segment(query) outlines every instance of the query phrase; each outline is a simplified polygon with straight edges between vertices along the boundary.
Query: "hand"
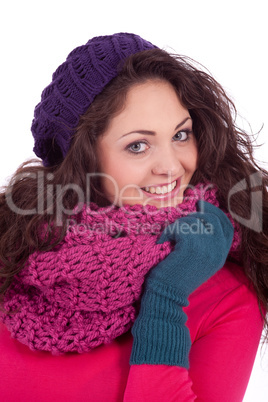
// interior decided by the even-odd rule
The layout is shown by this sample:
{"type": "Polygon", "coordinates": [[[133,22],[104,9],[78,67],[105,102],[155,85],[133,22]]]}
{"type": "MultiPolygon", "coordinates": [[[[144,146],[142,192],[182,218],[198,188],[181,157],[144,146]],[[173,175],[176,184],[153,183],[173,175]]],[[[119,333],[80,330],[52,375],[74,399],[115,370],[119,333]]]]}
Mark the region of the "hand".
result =
{"type": "Polygon", "coordinates": [[[197,206],[198,212],[189,215],[180,219],[168,226],[162,234],[158,242],[162,243],[166,241],[170,241],[175,242],[175,247],[173,252],[169,256],[150,271],[148,278],[156,280],[162,283],[182,291],[187,296],[208,279],[218,270],[223,266],[228,255],[232,242],[234,231],[232,224],[226,215],[218,208],[204,201],[199,201],[197,206]]]}
{"type": "Polygon", "coordinates": [[[180,219],[168,226],[160,238],[159,242],[170,241],[175,241],[175,249],[169,256],[150,271],[146,280],[144,293],[141,300],[141,309],[132,329],[132,333],[134,338],[130,364],[161,364],[174,365],[189,368],[189,354],[191,343],[189,331],[185,324],[187,317],[182,308],[188,304],[188,295],[208,279],[223,266],[228,254],[232,241],[234,229],[226,215],[218,208],[206,202],[198,202],[198,212],[189,215],[180,219]]]}

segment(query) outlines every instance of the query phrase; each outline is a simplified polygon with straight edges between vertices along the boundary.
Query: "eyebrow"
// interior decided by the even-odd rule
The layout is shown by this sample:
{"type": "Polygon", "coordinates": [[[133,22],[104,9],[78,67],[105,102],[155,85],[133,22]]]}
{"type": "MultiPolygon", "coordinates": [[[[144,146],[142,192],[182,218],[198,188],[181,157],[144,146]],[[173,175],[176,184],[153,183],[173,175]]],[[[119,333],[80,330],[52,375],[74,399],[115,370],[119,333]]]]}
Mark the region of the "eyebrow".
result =
{"type": "MultiPolygon", "coordinates": [[[[145,130],[136,130],[129,132],[121,136],[120,138],[122,138],[128,135],[133,134],[151,135],[156,135],[156,133],[155,131],[145,130]]],[[[186,121],[191,120],[193,119],[189,116],[186,118],[176,126],[174,131],[175,131],[180,128],[180,127],[186,123],[186,121]]]]}

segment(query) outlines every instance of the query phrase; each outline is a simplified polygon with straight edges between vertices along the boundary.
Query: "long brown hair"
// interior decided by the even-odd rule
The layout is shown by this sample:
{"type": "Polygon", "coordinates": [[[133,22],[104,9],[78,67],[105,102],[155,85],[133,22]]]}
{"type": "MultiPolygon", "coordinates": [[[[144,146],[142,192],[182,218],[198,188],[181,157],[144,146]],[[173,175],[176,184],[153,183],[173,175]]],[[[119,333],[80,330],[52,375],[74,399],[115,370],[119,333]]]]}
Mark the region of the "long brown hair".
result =
{"type": "MultiPolygon", "coordinates": [[[[30,253],[36,250],[49,250],[61,241],[65,234],[68,216],[67,212],[75,207],[79,198],[74,186],[81,189],[84,194],[88,191],[86,177],[88,173],[98,172],[98,162],[96,158],[96,141],[107,129],[110,121],[124,106],[127,93],[130,87],[148,80],[160,79],[170,82],[174,88],[181,102],[189,111],[193,120],[193,131],[196,137],[198,146],[198,167],[191,181],[192,185],[205,181],[217,185],[220,204],[222,208],[229,209],[240,225],[242,240],[242,249],[237,262],[243,266],[246,275],[254,286],[260,303],[268,310],[268,197],[267,189],[268,173],[257,165],[253,156],[253,148],[250,136],[235,125],[236,111],[234,104],[228,97],[222,87],[205,71],[187,58],[170,54],[158,48],[133,55],[126,60],[119,73],[94,100],[85,114],[81,118],[73,138],[70,150],[65,158],[52,167],[45,167],[38,161],[26,162],[18,169],[9,185],[0,195],[0,259],[1,263],[0,282],[0,294],[4,294],[10,285],[13,277],[22,268],[30,253]],[[64,211],[60,224],[56,225],[58,200],[62,200],[62,207],[64,211]],[[48,228],[40,237],[40,226],[48,228]],[[17,213],[18,209],[30,212],[27,214],[17,213]],[[10,199],[16,207],[10,209],[10,199]]],[[[90,200],[100,205],[106,205],[106,201],[101,191],[101,184],[97,177],[92,177],[90,184],[90,200]]]]}

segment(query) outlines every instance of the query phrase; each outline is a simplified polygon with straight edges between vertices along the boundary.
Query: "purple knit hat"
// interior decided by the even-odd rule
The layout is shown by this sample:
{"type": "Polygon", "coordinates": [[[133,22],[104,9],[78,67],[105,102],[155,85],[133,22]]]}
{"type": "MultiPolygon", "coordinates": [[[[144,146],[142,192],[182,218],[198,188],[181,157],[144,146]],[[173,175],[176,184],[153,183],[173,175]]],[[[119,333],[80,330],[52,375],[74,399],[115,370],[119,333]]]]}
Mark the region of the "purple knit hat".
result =
{"type": "Polygon", "coordinates": [[[69,149],[71,140],[79,121],[79,117],[84,114],[94,99],[114,77],[118,75],[121,62],[131,55],[142,51],[152,49],[156,47],[149,42],[134,34],[126,33],[117,33],[117,34],[106,36],[95,37],[88,41],[87,44],[76,48],[69,54],[65,62],[59,66],[53,75],[51,84],[46,87],[42,93],[41,98],[41,102],[36,106],[31,129],[35,141],[34,150],[37,156],[41,158],[45,166],[51,166],[57,163],[65,157],[69,149]]]}

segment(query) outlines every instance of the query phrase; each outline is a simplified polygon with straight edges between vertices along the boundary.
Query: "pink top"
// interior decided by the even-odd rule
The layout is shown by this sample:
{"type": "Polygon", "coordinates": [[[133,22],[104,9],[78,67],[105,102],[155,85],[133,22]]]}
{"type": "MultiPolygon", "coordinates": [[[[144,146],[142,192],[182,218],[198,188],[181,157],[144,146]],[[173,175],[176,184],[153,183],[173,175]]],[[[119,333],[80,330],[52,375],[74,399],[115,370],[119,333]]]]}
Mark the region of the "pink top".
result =
{"type": "Polygon", "coordinates": [[[0,330],[0,399],[6,402],[29,401],[47,402],[56,401],[81,402],[85,401],[102,402],[173,401],[208,401],[234,402],[242,400],[251,372],[261,335],[263,324],[255,293],[249,288],[248,282],[240,268],[228,262],[224,267],[190,296],[189,305],[185,310],[188,316],[187,325],[190,331],[192,342],[189,371],[183,368],[163,365],[136,365],[130,367],[128,363],[132,345],[132,338],[130,333],[121,336],[107,346],[101,346],[89,353],[80,354],[72,353],[54,357],[48,352],[33,352],[26,346],[11,338],[6,328],[1,323],[0,330]]]}

